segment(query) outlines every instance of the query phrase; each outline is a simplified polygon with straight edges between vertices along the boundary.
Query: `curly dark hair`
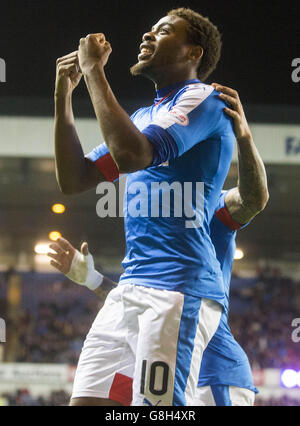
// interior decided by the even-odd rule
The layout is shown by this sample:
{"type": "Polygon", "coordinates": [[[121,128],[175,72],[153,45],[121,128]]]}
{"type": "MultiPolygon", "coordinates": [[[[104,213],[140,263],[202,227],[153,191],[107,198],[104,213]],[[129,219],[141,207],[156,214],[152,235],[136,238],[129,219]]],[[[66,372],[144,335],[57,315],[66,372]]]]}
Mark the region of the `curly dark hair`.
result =
{"type": "Polygon", "coordinates": [[[177,8],[179,9],[174,9],[168,12],[168,16],[176,16],[185,19],[188,23],[188,39],[190,43],[201,46],[204,51],[204,53],[199,65],[198,72],[198,76],[201,81],[205,81],[215,69],[220,59],[222,44],[221,35],[217,27],[207,18],[188,8],[177,8]]]}

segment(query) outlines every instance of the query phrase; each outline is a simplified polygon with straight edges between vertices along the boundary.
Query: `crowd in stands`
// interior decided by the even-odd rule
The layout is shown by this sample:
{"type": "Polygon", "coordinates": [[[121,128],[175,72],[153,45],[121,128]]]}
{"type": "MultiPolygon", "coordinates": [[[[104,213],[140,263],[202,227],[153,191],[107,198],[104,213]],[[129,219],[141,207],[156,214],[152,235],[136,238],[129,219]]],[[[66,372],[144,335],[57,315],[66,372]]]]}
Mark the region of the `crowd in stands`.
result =
{"type": "MultiPolygon", "coordinates": [[[[102,303],[94,294],[68,281],[55,280],[47,283],[34,283],[39,288],[33,293],[33,282],[28,283],[28,276],[24,285],[21,309],[18,320],[18,344],[15,362],[60,363],[77,364],[78,359],[84,339],[102,303]]],[[[265,271],[251,286],[244,286],[242,281],[232,289],[232,307],[230,317],[230,326],[235,337],[245,350],[254,369],[295,367],[300,369],[300,345],[293,342],[291,336],[293,331],[292,324],[293,319],[300,317],[300,286],[292,280],[275,274],[274,270],[269,276],[265,271]],[[235,311],[234,306],[237,299],[244,304],[242,313],[235,311]]]]}
{"type": "MultiPolygon", "coordinates": [[[[30,406],[68,406],[70,401],[70,395],[64,391],[52,392],[49,397],[33,397],[27,389],[21,389],[16,392],[11,394],[6,394],[0,395],[0,406],[15,406],[19,407],[30,406]]],[[[262,399],[261,397],[257,397],[255,401],[255,407],[266,406],[300,406],[300,399],[296,399],[285,396],[280,397],[282,398],[278,398],[262,399]]]]}
{"type": "Polygon", "coordinates": [[[272,407],[273,406],[283,407],[290,406],[300,406],[300,399],[291,398],[287,396],[282,396],[281,398],[277,398],[263,399],[259,397],[257,397],[255,402],[255,406],[259,407],[262,406],[272,407]]]}
{"type": "Polygon", "coordinates": [[[7,326],[8,340],[10,333],[18,333],[18,343],[15,349],[14,362],[39,363],[52,363],[77,364],[84,339],[97,313],[103,304],[100,299],[88,290],[72,283],[68,280],[61,280],[61,275],[55,276],[40,274],[25,274],[23,278],[22,301],[16,322],[11,328],[9,320],[7,326]]]}
{"type": "Polygon", "coordinates": [[[42,397],[43,396],[33,397],[28,389],[21,389],[14,393],[0,395],[0,406],[15,406],[19,407],[30,406],[68,406],[70,399],[70,395],[63,391],[52,392],[48,398],[42,397]]]}
{"type": "MultiPolygon", "coordinates": [[[[27,389],[21,389],[16,392],[11,394],[6,394],[0,395],[0,406],[19,407],[53,407],[68,406],[70,401],[70,395],[64,391],[52,392],[49,397],[46,398],[41,396],[37,397],[33,397],[27,389]]],[[[282,396],[281,398],[277,398],[263,399],[259,397],[256,398],[255,405],[257,407],[300,407],[300,400],[298,399],[290,398],[286,396],[282,396]]]]}
{"type": "Polygon", "coordinates": [[[300,370],[300,344],[293,342],[292,337],[293,330],[292,325],[293,320],[300,317],[300,284],[288,278],[282,277],[279,271],[264,271],[259,277],[255,286],[248,288],[239,289],[238,287],[234,290],[232,296],[237,297],[246,301],[247,309],[240,313],[236,313],[232,308],[230,316],[230,323],[231,329],[236,339],[241,345],[246,352],[249,358],[253,369],[278,368],[295,368],[300,370]]]}
{"type": "Polygon", "coordinates": [[[58,306],[53,303],[41,303],[35,315],[27,311],[23,311],[20,317],[19,324],[19,331],[20,335],[19,346],[17,353],[16,362],[41,363],[64,363],[76,365],[80,354],[84,339],[87,334],[98,309],[99,300],[95,299],[86,305],[78,304],[75,315],[73,304],[67,304],[63,306],[58,306]]]}

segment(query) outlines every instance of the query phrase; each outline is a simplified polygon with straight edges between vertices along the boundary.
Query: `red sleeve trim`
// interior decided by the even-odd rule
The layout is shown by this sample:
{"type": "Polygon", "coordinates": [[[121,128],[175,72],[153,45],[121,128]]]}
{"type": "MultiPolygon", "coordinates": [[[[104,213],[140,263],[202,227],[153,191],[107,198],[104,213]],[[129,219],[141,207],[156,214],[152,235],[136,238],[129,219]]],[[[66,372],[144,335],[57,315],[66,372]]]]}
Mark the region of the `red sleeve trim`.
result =
{"type": "Polygon", "coordinates": [[[242,226],[233,219],[227,209],[226,206],[225,207],[220,209],[221,210],[216,211],[215,216],[226,226],[233,231],[235,231],[239,230],[242,226]]]}
{"type": "Polygon", "coordinates": [[[107,181],[113,182],[119,178],[120,174],[118,169],[113,159],[110,154],[111,153],[109,153],[104,156],[100,158],[94,163],[98,169],[102,172],[107,181]]]}
{"type": "Polygon", "coordinates": [[[113,401],[119,402],[121,404],[125,406],[130,406],[132,401],[132,391],[133,379],[119,373],[116,373],[109,393],[109,399],[113,401]]]}

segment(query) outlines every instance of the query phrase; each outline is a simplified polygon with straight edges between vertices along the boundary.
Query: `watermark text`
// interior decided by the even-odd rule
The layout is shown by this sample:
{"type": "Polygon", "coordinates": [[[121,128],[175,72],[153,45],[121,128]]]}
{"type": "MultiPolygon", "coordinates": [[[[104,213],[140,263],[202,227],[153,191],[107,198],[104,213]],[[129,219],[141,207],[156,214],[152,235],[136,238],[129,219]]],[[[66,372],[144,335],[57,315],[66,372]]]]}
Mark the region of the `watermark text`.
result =
{"type": "Polygon", "coordinates": [[[101,196],[96,206],[96,210],[98,217],[103,218],[109,217],[114,218],[118,217],[145,218],[182,218],[186,229],[197,228],[201,228],[204,220],[204,182],[154,182],[148,183],[135,181],[127,185],[126,189],[121,187],[122,183],[119,182],[120,187],[119,194],[119,211],[117,211],[117,190],[114,184],[109,182],[103,182],[98,185],[96,193],[101,196]]]}
{"type": "Polygon", "coordinates": [[[6,324],[4,320],[5,319],[0,318],[0,343],[5,343],[6,341],[6,324]]]}
{"type": "Polygon", "coordinates": [[[291,76],[293,82],[295,83],[299,83],[300,81],[300,58],[294,58],[292,62],[292,68],[294,68],[294,69],[291,76]]]}
{"type": "Polygon", "coordinates": [[[294,319],[292,323],[292,327],[295,328],[295,329],[292,334],[292,341],[295,343],[299,343],[300,341],[300,318],[296,318],[298,319],[294,319]]]}
{"type": "Polygon", "coordinates": [[[6,81],[6,63],[4,59],[0,58],[0,83],[5,83],[6,81]]]}

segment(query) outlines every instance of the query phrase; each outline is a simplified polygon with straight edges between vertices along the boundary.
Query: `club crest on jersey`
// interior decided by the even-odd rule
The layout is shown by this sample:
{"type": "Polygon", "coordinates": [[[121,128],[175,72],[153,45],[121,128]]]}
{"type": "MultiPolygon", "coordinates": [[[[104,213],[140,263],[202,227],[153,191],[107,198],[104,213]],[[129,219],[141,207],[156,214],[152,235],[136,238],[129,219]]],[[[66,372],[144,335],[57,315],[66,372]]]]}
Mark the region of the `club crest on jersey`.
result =
{"type": "Polygon", "coordinates": [[[174,109],[173,108],[170,112],[171,115],[175,117],[177,123],[182,126],[188,126],[189,124],[189,119],[187,115],[183,113],[178,110],[174,109]]]}

